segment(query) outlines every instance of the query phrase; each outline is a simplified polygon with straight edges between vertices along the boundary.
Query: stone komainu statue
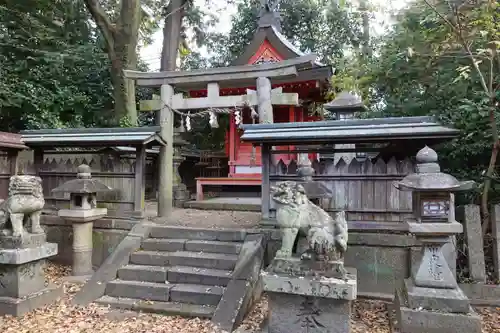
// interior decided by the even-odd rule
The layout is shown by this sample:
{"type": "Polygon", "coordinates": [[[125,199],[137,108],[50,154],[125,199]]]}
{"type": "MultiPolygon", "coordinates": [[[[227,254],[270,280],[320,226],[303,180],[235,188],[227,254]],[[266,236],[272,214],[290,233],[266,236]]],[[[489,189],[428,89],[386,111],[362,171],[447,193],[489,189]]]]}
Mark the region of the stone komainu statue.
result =
{"type": "Polygon", "coordinates": [[[277,184],[277,186],[271,188],[272,198],[277,204],[277,221],[283,233],[282,246],[278,252],[276,257],[291,257],[295,241],[299,233],[306,235],[309,247],[309,252],[312,252],[318,256],[330,256],[336,253],[338,258],[342,259],[347,247],[348,236],[347,223],[344,211],[338,213],[335,219],[322,209],[311,202],[307,197],[303,186],[292,181],[288,181],[277,184]]]}
{"type": "Polygon", "coordinates": [[[8,198],[0,204],[0,230],[3,235],[17,237],[21,237],[25,232],[24,225],[29,223],[31,226],[31,233],[37,234],[45,232],[40,225],[40,215],[45,203],[43,195],[42,182],[41,177],[33,176],[21,175],[19,176],[13,176],[10,178],[8,198]]]}

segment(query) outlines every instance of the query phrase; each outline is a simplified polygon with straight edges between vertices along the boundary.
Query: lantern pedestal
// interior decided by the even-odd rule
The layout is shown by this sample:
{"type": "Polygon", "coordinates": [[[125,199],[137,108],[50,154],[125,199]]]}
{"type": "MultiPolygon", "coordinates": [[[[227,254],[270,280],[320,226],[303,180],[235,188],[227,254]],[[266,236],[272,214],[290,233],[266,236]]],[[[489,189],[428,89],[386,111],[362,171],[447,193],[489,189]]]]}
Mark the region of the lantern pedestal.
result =
{"type": "Polygon", "coordinates": [[[180,164],[184,161],[184,158],[176,153],[173,159],[173,198],[174,202],[173,203],[174,207],[179,208],[184,208],[184,203],[190,200],[190,194],[185,184],[182,183],[182,179],[179,172],[179,168],[180,164]]]}
{"type": "Polygon", "coordinates": [[[472,309],[468,298],[459,287],[454,274],[449,267],[442,250],[444,246],[450,242],[452,236],[463,232],[463,226],[454,220],[454,209],[451,198],[452,192],[469,189],[474,185],[470,182],[460,182],[450,175],[441,173],[436,152],[426,146],[417,155],[417,162],[416,173],[408,175],[401,181],[394,184],[396,188],[405,191],[412,191],[413,211],[413,219],[407,222],[409,233],[414,235],[422,244],[422,254],[419,262],[412,271],[411,278],[404,280],[402,288],[396,290],[394,301],[395,316],[391,320],[392,331],[400,333],[454,333],[458,332],[481,333],[481,319],[472,309]]]}
{"type": "Polygon", "coordinates": [[[410,232],[415,234],[418,240],[423,243],[421,259],[411,278],[405,280],[402,288],[396,291],[394,302],[396,316],[393,322],[393,332],[404,333],[419,333],[424,331],[428,333],[453,333],[458,332],[481,333],[481,319],[471,308],[469,299],[459,287],[454,276],[447,263],[442,250],[444,245],[451,241],[448,234],[461,233],[462,225],[456,222],[448,223],[440,223],[442,226],[441,230],[437,230],[437,223],[408,223],[410,232]]]}
{"type": "Polygon", "coordinates": [[[86,281],[93,273],[92,257],[93,245],[93,222],[107,215],[107,208],[93,208],[95,209],[81,210],[63,209],[58,212],[58,216],[72,223],[73,233],[73,241],[72,248],[73,252],[72,271],[73,276],[68,278],[68,280],[75,281],[86,281]]]}

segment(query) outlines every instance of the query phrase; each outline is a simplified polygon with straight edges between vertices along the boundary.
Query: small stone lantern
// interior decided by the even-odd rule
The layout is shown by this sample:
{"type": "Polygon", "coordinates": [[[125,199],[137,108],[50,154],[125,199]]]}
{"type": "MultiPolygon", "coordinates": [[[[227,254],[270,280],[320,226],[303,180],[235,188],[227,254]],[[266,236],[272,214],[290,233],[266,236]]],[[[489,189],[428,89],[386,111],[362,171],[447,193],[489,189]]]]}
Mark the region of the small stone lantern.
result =
{"type": "Polygon", "coordinates": [[[430,148],[426,146],[417,153],[416,158],[417,163],[416,173],[406,176],[403,180],[393,183],[395,187],[402,191],[411,191],[413,204],[413,218],[407,221],[408,229],[422,244],[422,256],[412,273],[411,278],[404,280],[403,290],[397,290],[395,300],[398,327],[401,332],[412,332],[419,329],[423,332],[438,330],[443,333],[460,331],[473,333],[481,331],[480,318],[472,312],[469,300],[457,284],[455,275],[449,267],[442,250],[443,246],[450,242],[450,237],[462,232],[464,227],[454,219],[454,206],[451,200],[452,192],[470,190],[476,185],[473,181],[460,182],[454,176],[440,172],[437,153],[430,148]]]}
{"type": "Polygon", "coordinates": [[[80,165],[77,170],[77,179],[71,180],[52,190],[52,192],[66,193],[70,193],[70,209],[62,209],[58,211],[58,216],[71,223],[73,227],[73,255],[72,272],[73,276],[81,279],[85,279],[93,274],[92,263],[92,255],[93,245],[92,238],[93,222],[107,215],[107,208],[97,208],[97,202],[96,197],[97,193],[111,190],[111,188],[97,180],[92,179],[89,165],[80,165]]]}

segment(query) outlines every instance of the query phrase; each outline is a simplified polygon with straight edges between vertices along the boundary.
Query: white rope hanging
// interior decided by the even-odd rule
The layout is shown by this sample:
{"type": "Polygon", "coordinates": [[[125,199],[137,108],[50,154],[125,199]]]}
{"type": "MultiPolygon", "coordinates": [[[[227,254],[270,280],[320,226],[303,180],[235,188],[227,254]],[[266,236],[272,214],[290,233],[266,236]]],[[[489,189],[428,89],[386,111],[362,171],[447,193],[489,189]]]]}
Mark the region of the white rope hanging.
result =
{"type": "Polygon", "coordinates": [[[185,126],[186,124],[186,129],[187,131],[191,131],[192,127],[191,128],[191,123],[190,112],[189,112],[186,117],[185,126]]]}
{"type": "Polygon", "coordinates": [[[211,128],[216,129],[214,128],[219,128],[219,126],[217,116],[215,112],[210,112],[209,114],[210,120],[209,118],[209,123],[211,127],[211,128]]]}
{"type": "Polygon", "coordinates": [[[241,112],[238,108],[235,112],[235,122],[236,126],[238,126],[239,127],[242,122],[242,117],[241,112]]]}
{"type": "MultiPolygon", "coordinates": [[[[256,162],[256,146],[254,145],[252,145],[252,151],[250,163],[251,166],[255,166],[256,162]]],[[[252,124],[255,124],[257,119],[258,119],[258,115],[254,108],[252,106],[251,109],[251,114],[252,124]]]]}

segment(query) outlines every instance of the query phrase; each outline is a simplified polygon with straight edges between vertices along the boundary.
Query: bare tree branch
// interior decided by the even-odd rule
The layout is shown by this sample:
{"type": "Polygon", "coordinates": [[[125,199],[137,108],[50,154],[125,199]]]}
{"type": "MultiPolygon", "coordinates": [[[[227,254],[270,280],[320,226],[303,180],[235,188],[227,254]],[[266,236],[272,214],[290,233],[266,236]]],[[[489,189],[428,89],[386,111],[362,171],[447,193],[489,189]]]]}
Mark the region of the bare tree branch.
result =
{"type": "MultiPolygon", "coordinates": [[[[439,11],[433,4],[431,4],[429,0],[424,0],[425,3],[450,27],[469,56],[474,67],[480,79],[481,84],[486,94],[490,97],[492,93],[489,89],[484,76],[478,65],[477,61],[472,52],[469,45],[464,38],[461,31],[460,26],[456,26],[441,13],[439,11]]],[[[459,17],[457,13],[457,18],[459,17]]]]}
{"type": "Polygon", "coordinates": [[[106,41],[108,49],[113,53],[114,47],[114,37],[115,29],[108,16],[103,8],[99,3],[98,0],[84,0],[87,8],[91,14],[104,37],[106,41]]]}

